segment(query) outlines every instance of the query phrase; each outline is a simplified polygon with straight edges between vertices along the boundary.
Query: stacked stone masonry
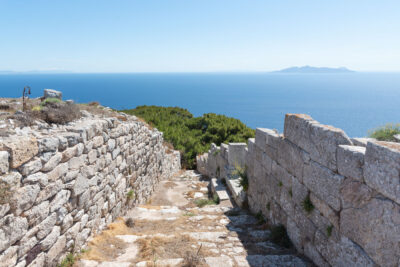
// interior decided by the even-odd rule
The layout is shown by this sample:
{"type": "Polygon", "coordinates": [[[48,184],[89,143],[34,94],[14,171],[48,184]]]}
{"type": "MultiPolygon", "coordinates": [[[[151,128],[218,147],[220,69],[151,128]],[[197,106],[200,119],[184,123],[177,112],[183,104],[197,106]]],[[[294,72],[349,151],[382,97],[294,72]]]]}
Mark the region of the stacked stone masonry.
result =
{"type": "MultiPolygon", "coordinates": [[[[249,139],[245,153],[234,151],[246,166],[249,185],[247,195],[249,208],[255,213],[261,212],[271,223],[284,225],[292,242],[299,252],[303,253],[319,266],[400,266],[400,144],[361,138],[350,139],[342,130],[319,123],[307,115],[287,114],[285,118],[284,135],[269,129],[256,129],[255,139],[249,139]]],[[[223,145],[219,148],[213,145],[209,152],[197,157],[198,171],[211,177],[225,178],[232,166],[227,159],[235,157],[230,152],[232,145],[223,145]]]]}
{"type": "Polygon", "coordinates": [[[0,172],[1,180],[0,229],[0,266],[54,266],[69,252],[78,251],[86,245],[89,237],[94,235],[132,206],[146,201],[159,181],[168,177],[180,169],[180,156],[178,152],[169,150],[163,146],[162,133],[151,129],[132,116],[121,116],[122,120],[115,118],[104,118],[90,116],[64,126],[38,126],[20,129],[19,134],[0,139],[0,172]]]}

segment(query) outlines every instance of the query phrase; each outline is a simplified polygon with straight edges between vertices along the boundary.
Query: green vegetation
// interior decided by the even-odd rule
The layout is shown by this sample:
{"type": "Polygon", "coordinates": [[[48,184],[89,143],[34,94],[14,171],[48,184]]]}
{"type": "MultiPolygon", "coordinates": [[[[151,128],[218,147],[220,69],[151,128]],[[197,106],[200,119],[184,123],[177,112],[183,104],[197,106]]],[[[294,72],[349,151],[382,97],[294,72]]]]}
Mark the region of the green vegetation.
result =
{"type": "Polygon", "coordinates": [[[310,199],[310,197],[308,194],[307,196],[302,202],[302,206],[307,213],[311,213],[314,209],[314,206],[310,199]]]}
{"type": "Polygon", "coordinates": [[[145,120],[150,126],[155,127],[164,133],[165,140],[173,144],[174,148],[182,152],[182,165],[186,168],[196,168],[196,155],[206,152],[209,148],[211,143],[218,145],[222,143],[237,142],[247,142],[247,139],[254,137],[255,131],[236,119],[212,113],[205,114],[200,117],[194,117],[188,110],[176,107],[141,106],[130,110],[121,110],[123,112],[137,116],[145,120]]]}
{"type": "Polygon", "coordinates": [[[235,176],[238,176],[240,180],[240,185],[242,186],[243,190],[247,192],[248,188],[248,184],[247,169],[246,165],[244,168],[236,164],[235,165],[235,170],[231,173],[235,176]]]}
{"type": "Polygon", "coordinates": [[[286,248],[290,248],[291,247],[291,243],[286,231],[285,227],[282,225],[276,225],[271,228],[271,241],[277,244],[286,248]]]}
{"type": "Polygon", "coordinates": [[[187,212],[182,215],[184,216],[191,217],[196,216],[196,214],[191,212],[187,212]]]}
{"type": "Polygon", "coordinates": [[[62,101],[60,99],[56,98],[46,98],[45,100],[40,103],[41,108],[42,107],[46,106],[46,104],[51,103],[61,103],[62,101]]]}
{"type": "Polygon", "coordinates": [[[135,195],[133,190],[131,189],[127,194],[127,198],[130,200],[134,198],[135,195]]]}
{"type": "Polygon", "coordinates": [[[281,187],[283,186],[283,183],[280,181],[279,180],[278,186],[281,187]]]}
{"type": "Polygon", "coordinates": [[[201,208],[207,205],[216,205],[220,203],[220,200],[218,196],[216,195],[212,198],[214,199],[198,199],[193,202],[195,203],[197,207],[201,208]]]}
{"type": "Polygon", "coordinates": [[[328,237],[330,237],[332,233],[333,227],[333,225],[329,225],[331,226],[328,226],[326,230],[327,232],[328,237]]]}
{"type": "Polygon", "coordinates": [[[270,210],[271,208],[271,204],[269,201],[266,205],[267,210],[270,210]]]}
{"type": "Polygon", "coordinates": [[[384,126],[379,127],[369,132],[369,137],[374,138],[375,138],[380,141],[389,141],[394,142],[398,141],[394,138],[395,135],[400,134],[400,123],[398,124],[388,124],[384,126]]]}
{"type": "Polygon", "coordinates": [[[265,220],[264,216],[260,210],[255,216],[258,222],[256,222],[260,225],[261,225],[265,224],[266,220],[265,220]]]}
{"type": "Polygon", "coordinates": [[[292,198],[293,194],[291,187],[288,192],[290,197],[292,198]]]}

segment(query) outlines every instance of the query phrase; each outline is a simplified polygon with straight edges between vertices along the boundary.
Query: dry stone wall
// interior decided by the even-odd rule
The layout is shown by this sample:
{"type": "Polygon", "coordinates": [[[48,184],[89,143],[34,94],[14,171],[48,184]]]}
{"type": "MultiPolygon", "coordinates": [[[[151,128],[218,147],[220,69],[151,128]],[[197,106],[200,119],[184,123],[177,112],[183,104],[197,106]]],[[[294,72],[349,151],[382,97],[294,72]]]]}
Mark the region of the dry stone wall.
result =
{"type": "MultiPolygon", "coordinates": [[[[284,225],[291,240],[299,252],[303,253],[319,266],[400,266],[400,144],[366,139],[350,139],[342,130],[321,124],[306,115],[287,114],[285,118],[284,133],[280,134],[273,130],[257,128],[255,139],[249,139],[246,151],[245,159],[249,184],[247,194],[249,207],[253,213],[261,212],[271,223],[284,225]]],[[[229,155],[230,145],[223,145],[217,153],[218,148],[213,146],[207,154],[198,157],[199,172],[211,176],[218,175],[216,168],[224,159],[224,169],[232,169],[223,155],[229,155]]]]}
{"type": "Polygon", "coordinates": [[[180,156],[178,152],[169,150],[163,146],[163,138],[161,132],[149,128],[133,116],[122,116],[118,118],[100,118],[86,113],[87,117],[65,126],[54,126],[42,124],[15,130],[17,134],[0,139],[0,192],[1,196],[0,213],[0,266],[53,266],[70,251],[78,251],[86,245],[88,238],[103,228],[119,216],[123,215],[125,210],[135,204],[146,202],[159,180],[169,177],[180,169],[180,156]]]}

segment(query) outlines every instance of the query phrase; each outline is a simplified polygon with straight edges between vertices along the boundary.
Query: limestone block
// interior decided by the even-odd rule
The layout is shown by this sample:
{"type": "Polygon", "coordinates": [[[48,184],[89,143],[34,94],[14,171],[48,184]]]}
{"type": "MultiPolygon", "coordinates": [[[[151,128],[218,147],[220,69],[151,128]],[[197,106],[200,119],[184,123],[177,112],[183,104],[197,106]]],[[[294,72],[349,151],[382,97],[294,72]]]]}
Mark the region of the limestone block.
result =
{"type": "Polygon", "coordinates": [[[65,235],[68,241],[69,240],[74,240],[79,232],[81,228],[81,224],[82,223],[78,222],[76,223],[66,231],[65,235]]]}
{"type": "Polygon", "coordinates": [[[60,227],[58,226],[54,226],[51,230],[50,234],[48,234],[46,238],[43,240],[42,240],[40,244],[41,244],[42,251],[45,251],[51,248],[55,242],[56,242],[60,235],[60,227]]]}
{"type": "Polygon", "coordinates": [[[22,176],[19,172],[13,171],[0,177],[1,181],[2,181],[6,183],[12,187],[17,188],[20,186],[22,176]]]}
{"type": "Polygon", "coordinates": [[[262,128],[256,128],[255,137],[255,145],[263,151],[265,152],[266,144],[266,137],[269,131],[271,131],[270,129],[262,128]]]}
{"type": "Polygon", "coordinates": [[[48,173],[48,179],[50,182],[54,182],[55,181],[60,180],[67,174],[69,165],[68,163],[62,163],[55,167],[52,171],[48,173]]]}
{"type": "Polygon", "coordinates": [[[301,235],[303,235],[304,239],[308,240],[312,240],[317,229],[313,222],[307,216],[308,214],[304,211],[303,207],[296,205],[294,211],[294,215],[293,220],[295,221],[301,232],[301,235]]]}
{"type": "Polygon", "coordinates": [[[51,212],[55,211],[63,206],[68,200],[71,194],[72,193],[68,190],[63,190],[56,194],[55,198],[51,201],[50,206],[50,212],[51,212]]]}
{"type": "Polygon", "coordinates": [[[48,185],[42,190],[40,192],[36,200],[36,204],[40,203],[52,197],[53,196],[63,188],[63,183],[61,180],[57,180],[56,182],[51,183],[48,185]]]}
{"type": "Polygon", "coordinates": [[[9,203],[5,203],[7,204],[0,205],[0,219],[3,218],[6,213],[10,210],[10,206],[9,203]]]}
{"type": "Polygon", "coordinates": [[[400,238],[400,206],[394,202],[386,198],[375,196],[374,192],[364,184],[356,181],[348,181],[342,189],[342,198],[344,207],[340,214],[340,229],[341,233],[360,245],[376,263],[382,266],[396,266],[399,260],[400,250],[399,242],[400,238]]]}
{"type": "Polygon", "coordinates": [[[301,183],[299,182],[297,178],[293,177],[292,184],[292,199],[295,204],[301,206],[301,204],[306,197],[308,196],[309,192],[308,188],[301,183]]]}
{"type": "Polygon", "coordinates": [[[3,174],[8,172],[9,170],[9,153],[6,151],[0,151],[0,174],[3,174]]]}
{"type": "Polygon", "coordinates": [[[119,155],[121,151],[119,147],[115,148],[112,152],[112,158],[113,160],[119,155]]]}
{"type": "Polygon", "coordinates": [[[337,240],[333,238],[327,238],[324,234],[319,231],[317,231],[315,235],[314,242],[316,248],[327,261],[333,266],[376,266],[374,263],[362,249],[350,240],[343,236],[337,240]]]}
{"type": "Polygon", "coordinates": [[[65,150],[68,146],[68,142],[67,138],[66,138],[63,136],[58,136],[59,143],[58,150],[59,151],[61,152],[65,150]]]}
{"type": "Polygon", "coordinates": [[[18,217],[17,217],[12,214],[10,214],[1,219],[0,224],[2,226],[0,229],[0,251],[2,251],[12,245],[23,237],[26,233],[28,229],[28,223],[26,218],[18,217]]]}
{"type": "Polygon", "coordinates": [[[68,161],[69,167],[69,169],[74,170],[79,170],[84,164],[87,156],[86,155],[82,155],[78,157],[74,157],[72,158],[68,161]]]}
{"type": "Polygon", "coordinates": [[[274,161],[272,161],[272,165],[271,172],[273,176],[287,188],[291,188],[292,186],[292,179],[296,179],[290,174],[282,167],[274,161]]]}
{"type": "Polygon", "coordinates": [[[37,233],[37,237],[38,239],[42,239],[44,238],[52,231],[53,227],[56,223],[57,218],[56,213],[53,213],[49,216],[38,225],[37,226],[38,231],[37,233]]]}
{"type": "Polygon", "coordinates": [[[18,246],[13,246],[11,247],[10,247],[0,255],[0,260],[1,266],[15,266],[17,262],[17,254],[18,246]]]}
{"type": "Polygon", "coordinates": [[[71,147],[66,149],[62,152],[62,158],[61,162],[66,162],[70,160],[72,158],[76,156],[77,152],[77,146],[73,146],[75,147],[71,147]]]}
{"type": "Polygon", "coordinates": [[[62,153],[56,153],[53,157],[52,156],[46,164],[45,163],[41,170],[45,172],[53,170],[60,162],[62,158],[62,153]]]}
{"type": "Polygon", "coordinates": [[[29,183],[31,184],[38,183],[43,187],[45,187],[48,183],[48,178],[47,174],[41,172],[37,172],[37,173],[30,175],[23,179],[23,182],[24,184],[29,183]]]}
{"type": "Polygon", "coordinates": [[[355,179],[363,182],[363,171],[364,159],[366,148],[358,146],[339,145],[337,152],[337,159],[338,171],[341,175],[355,179]]]}
{"type": "Polygon", "coordinates": [[[337,169],[336,155],[337,145],[352,145],[352,143],[348,136],[340,129],[325,125],[320,124],[307,115],[301,114],[286,114],[285,119],[284,132],[284,136],[292,142],[309,153],[312,160],[316,161],[322,165],[327,167],[334,171],[338,170],[337,169]]]}
{"type": "Polygon", "coordinates": [[[311,193],[310,195],[310,199],[316,210],[321,213],[324,217],[326,217],[333,226],[337,229],[339,229],[339,218],[338,214],[323,201],[318,198],[315,194],[311,193]]]}
{"type": "Polygon", "coordinates": [[[26,176],[37,172],[41,170],[42,166],[41,160],[40,158],[36,158],[26,163],[20,167],[20,173],[24,176],[26,176]]]}
{"type": "Polygon", "coordinates": [[[228,154],[228,164],[231,166],[235,166],[237,165],[243,167],[245,166],[246,148],[247,147],[246,143],[229,143],[228,154]]]}
{"type": "Polygon", "coordinates": [[[46,218],[49,212],[49,201],[45,201],[41,203],[24,212],[24,216],[27,217],[29,225],[29,226],[33,226],[38,224],[46,218]]]}
{"type": "Polygon", "coordinates": [[[40,267],[45,266],[45,253],[41,252],[43,253],[38,254],[34,260],[30,262],[28,262],[28,259],[26,262],[28,266],[29,267],[40,267]]]}
{"type": "Polygon", "coordinates": [[[357,146],[366,147],[368,142],[373,142],[377,141],[376,139],[372,138],[351,138],[351,140],[355,146],[357,146]]]}
{"type": "Polygon", "coordinates": [[[387,197],[400,204],[400,144],[389,142],[377,142],[375,143],[369,142],[366,149],[364,169],[364,178],[367,185],[375,189],[387,197]]]}
{"type": "Polygon", "coordinates": [[[302,182],[303,171],[304,165],[310,161],[310,157],[308,153],[302,150],[287,139],[282,139],[278,145],[278,150],[279,152],[277,156],[277,162],[285,169],[291,174],[297,177],[302,182]]]}
{"type": "Polygon", "coordinates": [[[47,266],[51,266],[56,265],[57,261],[57,260],[64,251],[66,247],[66,238],[65,236],[61,236],[61,238],[60,236],[54,245],[53,245],[47,253],[46,256],[46,260],[47,266]]]}
{"type": "Polygon", "coordinates": [[[52,89],[44,89],[44,98],[56,98],[61,100],[62,98],[62,93],[63,92],[52,89]]]}
{"type": "Polygon", "coordinates": [[[42,138],[38,140],[38,142],[39,152],[43,153],[44,152],[56,152],[60,144],[60,142],[59,138],[55,137],[45,137],[47,138],[42,138]]]}
{"type": "Polygon", "coordinates": [[[286,226],[287,233],[291,241],[296,248],[300,253],[303,253],[304,251],[305,236],[302,234],[300,229],[295,222],[291,217],[288,217],[287,220],[287,228],[286,226]]]}
{"type": "Polygon", "coordinates": [[[32,207],[38,195],[40,190],[40,186],[36,184],[34,185],[27,185],[23,187],[20,188],[14,192],[12,197],[12,201],[10,201],[10,205],[17,215],[21,214],[21,212],[26,210],[32,207]]]}
{"type": "Polygon", "coordinates": [[[100,136],[96,136],[92,139],[93,143],[93,148],[97,148],[103,145],[104,144],[104,140],[102,135],[100,136]]]}
{"type": "Polygon", "coordinates": [[[85,191],[89,188],[89,180],[82,175],[80,174],[78,174],[75,184],[74,183],[73,194],[74,196],[78,196],[79,195],[85,191]]]}
{"type": "Polygon", "coordinates": [[[19,242],[18,253],[18,258],[22,257],[22,256],[26,255],[26,253],[34,247],[38,242],[37,238],[33,235],[33,236],[26,237],[26,236],[19,242]]]}
{"type": "Polygon", "coordinates": [[[329,169],[317,163],[318,162],[311,161],[309,165],[305,165],[304,170],[304,174],[303,181],[306,186],[317,196],[322,199],[336,211],[340,210],[340,188],[345,178],[342,176],[334,173],[329,169]]]}
{"type": "Polygon", "coordinates": [[[317,266],[322,267],[329,267],[330,265],[325,261],[312,243],[313,242],[307,242],[304,246],[304,254],[314,262],[317,266]]]}
{"type": "Polygon", "coordinates": [[[32,159],[38,152],[38,146],[36,138],[32,137],[22,136],[12,137],[8,138],[3,141],[3,150],[7,150],[10,154],[10,160],[11,158],[10,167],[13,168],[17,168],[32,159]]]}

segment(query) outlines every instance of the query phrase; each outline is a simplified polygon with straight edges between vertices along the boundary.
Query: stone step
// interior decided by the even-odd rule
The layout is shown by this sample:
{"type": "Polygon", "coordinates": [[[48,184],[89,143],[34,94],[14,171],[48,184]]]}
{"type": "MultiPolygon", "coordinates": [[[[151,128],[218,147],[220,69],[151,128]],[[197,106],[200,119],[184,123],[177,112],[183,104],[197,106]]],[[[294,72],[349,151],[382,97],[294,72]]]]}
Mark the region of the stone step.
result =
{"type": "Polygon", "coordinates": [[[230,200],[226,187],[223,185],[221,181],[215,178],[212,178],[211,181],[210,185],[212,193],[217,195],[220,201],[229,200],[230,200]]]}
{"type": "Polygon", "coordinates": [[[234,201],[237,206],[242,207],[246,199],[247,198],[246,193],[243,189],[243,188],[240,184],[240,178],[231,179],[227,178],[226,181],[227,187],[231,194],[234,201]]]}

